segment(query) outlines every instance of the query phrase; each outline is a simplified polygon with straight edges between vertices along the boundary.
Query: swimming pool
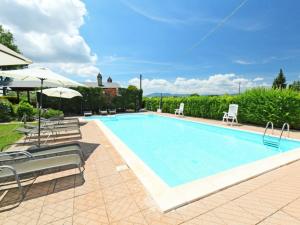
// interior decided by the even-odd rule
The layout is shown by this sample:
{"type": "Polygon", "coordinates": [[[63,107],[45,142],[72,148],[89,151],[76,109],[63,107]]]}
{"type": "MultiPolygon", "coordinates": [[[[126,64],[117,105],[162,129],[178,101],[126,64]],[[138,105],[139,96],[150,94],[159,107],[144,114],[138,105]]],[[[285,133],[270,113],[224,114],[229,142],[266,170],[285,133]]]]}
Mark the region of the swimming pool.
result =
{"type": "MultiPolygon", "coordinates": [[[[105,129],[112,142],[116,144],[116,150],[126,148],[127,153],[120,152],[127,162],[130,167],[134,164],[130,158],[125,155],[131,150],[130,154],[137,158],[139,165],[139,170],[144,170],[148,173],[140,172],[141,181],[146,179],[143,177],[150,173],[150,177],[155,177],[158,186],[162,186],[163,190],[178,190],[188,186],[196,181],[203,181],[216,177],[220,178],[219,174],[225,174],[236,169],[240,169],[244,166],[251,165],[255,162],[261,161],[282,155],[300,147],[300,142],[289,139],[282,139],[280,145],[279,149],[267,146],[262,143],[262,135],[257,133],[228,128],[180,119],[150,114],[124,114],[111,117],[99,117],[95,116],[90,118],[99,122],[100,126],[105,129]],[[145,168],[141,169],[142,164],[145,168]]],[[[151,180],[144,183],[154,184],[151,180]]],[[[273,168],[267,168],[263,165],[265,171],[273,168]]]]}

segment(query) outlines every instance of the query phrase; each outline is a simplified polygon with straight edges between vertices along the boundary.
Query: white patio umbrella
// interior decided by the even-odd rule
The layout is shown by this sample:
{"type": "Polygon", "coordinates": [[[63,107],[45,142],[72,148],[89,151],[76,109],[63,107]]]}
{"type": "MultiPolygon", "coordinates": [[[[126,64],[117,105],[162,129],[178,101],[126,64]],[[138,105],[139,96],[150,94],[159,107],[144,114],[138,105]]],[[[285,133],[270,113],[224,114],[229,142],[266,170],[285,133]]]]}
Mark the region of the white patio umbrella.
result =
{"type": "Polygon", "coordinates": [[[48,81],[52,83],[58,84],[58,86],[84,86],[84,85],[77,82],[73,81],[54,72],[47,68],[27,68],[25,69],[1,71],[0,72],[0,76],[9,77],[19,80],[40,80],[41,84],[40,89],[40,98],[38,126],[38,144],[40,147],[40,135],[41,117],[42,97],[44,81],[48,81]]]}
{"type": "Polygon", "coordinates": [[[28,65],[32,63],[32,61],[31,60],[16,52],[1,44],[0,45],[0,66],[4,66],[19,65],[28,65]]]}
{"type": "Polygon", "coordinates": [[[71,89],[62,87],[58,87],[56,88],[52,88],[44,89],[43,94],[44,94],[51,97],[65,98],[70,99],[78,96],[82,97],[81,93],[78,92],[78,91],[71,89]]]}
{"type": "Polygon", "coordinates": [[[56,87],[58,88],[52,88],[44,89],[43,94],[47,95],[47,96],[60,98],[60,106],[59,106],[61,109],[61,98],[65,98],[70,99],[77,96],[82,97],[81,93],[78,92],[78,91],[68,88],[60,87],[56,87]]]}

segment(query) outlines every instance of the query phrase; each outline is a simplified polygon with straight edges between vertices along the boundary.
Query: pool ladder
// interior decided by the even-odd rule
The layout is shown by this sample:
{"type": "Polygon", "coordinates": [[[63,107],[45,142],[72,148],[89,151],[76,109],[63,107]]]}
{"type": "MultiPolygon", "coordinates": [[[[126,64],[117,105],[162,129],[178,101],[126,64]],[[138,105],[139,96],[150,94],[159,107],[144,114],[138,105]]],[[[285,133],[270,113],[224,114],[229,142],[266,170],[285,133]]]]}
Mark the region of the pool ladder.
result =
{"type": "Polygon", "coordinates": [[[288,123],[284,123],[282,127],[280,135],[277,141],[275,141],[276,139],[274,137],[270,136],[274,134],[274,129],[273,122],[269,121],[266,126],[264,131],[263,138],[263,144],[272,147],[279,148],[280,144],[284,131],[288,132],[287,133],[287,137],[289,137],[290,127],[288,123]],[[271,135],[268,135],[267,136],[267,132],[270,128],[271,129],[271,135]]]}

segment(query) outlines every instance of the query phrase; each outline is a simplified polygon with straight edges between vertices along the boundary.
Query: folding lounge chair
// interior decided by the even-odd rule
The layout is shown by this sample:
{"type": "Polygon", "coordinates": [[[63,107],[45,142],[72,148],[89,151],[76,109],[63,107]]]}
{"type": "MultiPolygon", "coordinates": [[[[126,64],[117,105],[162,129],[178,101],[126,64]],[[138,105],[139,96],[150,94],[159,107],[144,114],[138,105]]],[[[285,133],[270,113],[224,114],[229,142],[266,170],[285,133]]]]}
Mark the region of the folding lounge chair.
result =
{"type": "Polygon", "coordinates": [[[111,115],[116,114],[116,109],[112,109],[114,110],[109,110],[109,114],[111,115]]]}
{"type": "Polygon", "coordinates": [[[17,183],[20,194],[23,199],[25,194],[23,191],[20,179],[21,176],[26,175],[34,176],[35,177],[37,173],[39,173],[54,169],[62,169],[67,168],[74,167],[78,168],[81,175],[83,176],[83,170],[80,168],[83,167],[80,156],[77,154],[72,154],[60,156],[50,157],[46,158],[36,159],[28,152],[23,154],[29,159],[21,162],[16,162],[5,165],[0,166],[0,180],[5,179],[14,178],[17,183]]]}
{"type": "Polygon", "coordinates": [[[50,118],[47,120],[44,121],[47,122],[51,124],[52,122],[52,124],[61,125],[70,126],[75,125],[80,126],[80,123],[78,118],[65,118],[61,119],[57,118],[53,117],[55,118],[50,118]]]}
{"type": "Polygon", "coordinates": [[[184,112],[184,103],[180,103],[180,105],[178,109],[175,109],[175,115],[182,115],[183,116],[184,115],[183,110],[184,112]]]}
{"type": "Polygon", "coordinates": [[[84,111],[84,116],[92,116],[92,111],[84,111]]]}
{"type": "Polygon", "coordinates": [[[108,114],[107,110],[99,110],[100,115],[107,115],[108,114]]]}
{"type": "Polygon", "coordinates": [[[74,154],[78,154],[80,157],[84,166],[85,162],[84,157],[81,147],[78,143],[64,143],[62,144],[58,144],[40,147],[35,146],[30,148],[25,151],[15,151],[11,150],[7,152],[1,152],[0,155],[0,165],[9,161],[15,161],[28,158],[23,154],[30,153],[35,159],[39,158],[43,158],[53,156],[63,155],[74,154]],[[12,153],[16,153],[14,155],[10,154],[12,153]]]}
{"type": "MultiPolygon", "coordinates": [[[[46,143],[51,135],[53,136],[59,134],[61,134],[61,132],[65,132],[76,131],[80,136],[81,137],[82,136],[79,124],[78,125],[74,124],[68,124],[70,125],[62,124],[58,124],[51,122],[46,122],[44,120],[41,126],[41,134],[46,134],[47,136],[45,143],[46,143]]],[[[17,131],[24,134],[25,136],[24,143],[34,137],[38,135],[38,127],[36,126],[24,126],[26,127],[17,128],[16,131],[17,131]]]]}
{"type": "Polygon", "coordinates": [[[224,112],[223,120],[221,121],[225,122],[225,119],[228,124],[229,120],[231,120],[231,124],[232,126],[234,122],[238,123],[237,117],[238,111],[238,105],[236,104],[231,104],[230,103],[228,112],[224,112]]]}

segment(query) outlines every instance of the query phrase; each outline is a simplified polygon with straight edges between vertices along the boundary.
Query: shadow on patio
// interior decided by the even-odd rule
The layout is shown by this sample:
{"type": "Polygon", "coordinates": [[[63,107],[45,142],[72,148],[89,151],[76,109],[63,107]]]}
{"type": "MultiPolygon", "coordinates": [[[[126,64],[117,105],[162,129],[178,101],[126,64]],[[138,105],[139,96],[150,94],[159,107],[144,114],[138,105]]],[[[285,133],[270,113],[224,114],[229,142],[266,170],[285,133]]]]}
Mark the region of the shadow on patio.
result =
{"type": "MultiPolygon", "coordinates": [[[[51,196],[51,194],[57,193],[83,185],[85,181],[83,177],[79,174],[75,168],[65,168],[60,170],[52,170],[45,173],[39,174],[34,177],[22,177],[22,185],[25,195],[23,199],[20,198],[20,194],[15,182],[5,186],[1,186],[3,190],[0,191],[0,213],[6,211],[13,209],[19,206],[20,204],[32,199],[48,196],[51,196]]],[[[76,142],[79,143],[82,149],[85,162],[89,158],[99,145],[99,144],[83,142],[76,142]]]]}

